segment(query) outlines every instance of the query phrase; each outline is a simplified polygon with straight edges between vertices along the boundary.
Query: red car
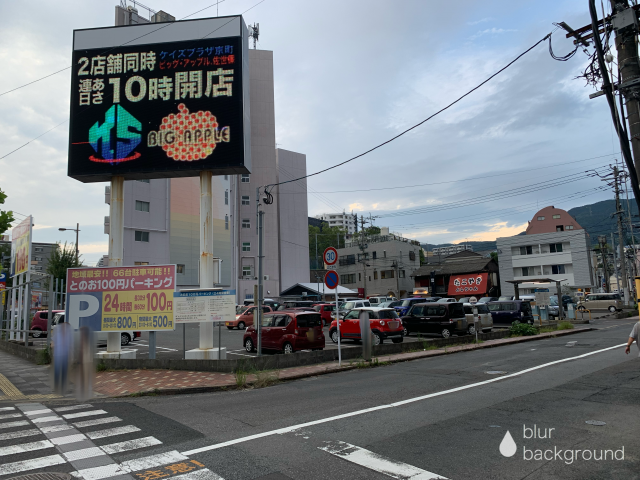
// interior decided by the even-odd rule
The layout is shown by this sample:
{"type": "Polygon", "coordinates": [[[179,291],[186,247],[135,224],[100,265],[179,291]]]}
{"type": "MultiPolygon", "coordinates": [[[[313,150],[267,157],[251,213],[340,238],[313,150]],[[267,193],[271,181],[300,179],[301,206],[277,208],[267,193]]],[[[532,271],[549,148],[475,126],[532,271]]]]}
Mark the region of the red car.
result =
{"type": "MultiPolygon", "coordinates": [[[[390,339],[395,343],[399,343],[403,342],[404,331],[402,323],[395,309],[389,308],[364,307],[350,310],[340,322],[340,340],[351,339],[359,341],[361,337],[359,318],[360,312],[364,311],[369,313],[370,327],[374,337],[373,340],[374,345],[378,345],[383,343],[385,339],[390,339]]],[[[337,321],[333,320],[328,334],[334,343],[338,343],[337,321]]]]}
{"type": "MultiPolygon", "coordinates": [[[[325,339],[322,329],[322,319],[318,313],[306,311],[286,310],[264,315],[261,331],[262,335],[262,349],[275,350],[288,354],[301,350],[322,350],[325,346],[325,339]]],[[[257,335],[254,325],[247,328],[243,337],[243,344],[247,352],[252,352],[256,350],[257,342],[257,335]]]]}
{"type": "MultiPolygon", "coordinates": [[[[47,322],[48,310],[44,310],[36,312],[31,322],[30,330],[35,330],[32,334],[33,338],[39,338],[47,336],[48,327],[47,322]]],[[[64,312],[64,310],[52,310],[52,318],[57,313],[64,312]]]]}
{"type": "Polygon", "coordinates": [[[314,309],[321,314],[321,317],[323,321],[323,325],[330,325],[333,320],[332,314],[335,312],[336,304],[323,303],[325,304],[318,304],[314,306],[314,309]]]}
{"type": "MultiPolygon", "coordinates": [[[[236,319],[225,323],[228,329],[238,328],[238,330],[244,330],[247,325],[253,325],[253,320],[255,307],[252,305],[247,306],[237,310],[236,319]]],[[[271,307],[265,306],[263,304],[263,313],[271,312],[272,311],[271,307]]]]}

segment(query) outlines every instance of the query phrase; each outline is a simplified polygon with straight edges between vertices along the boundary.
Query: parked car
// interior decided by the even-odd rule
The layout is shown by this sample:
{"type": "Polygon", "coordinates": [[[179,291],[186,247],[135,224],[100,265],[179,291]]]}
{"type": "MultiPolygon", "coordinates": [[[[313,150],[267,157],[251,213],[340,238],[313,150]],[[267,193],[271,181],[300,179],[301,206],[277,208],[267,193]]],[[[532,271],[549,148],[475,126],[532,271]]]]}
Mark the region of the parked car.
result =
{"type": "Polygon", "coordinates": [[[438,302],[435,303],[457,303],[458,301],[454,298],[442,298],[436,301],[438,302]]]}
{"type": "MultiPolygon", "coordinates": [[[[360,312],[369,312],[370,328],[373,334],[373,344],[378,345],[383,343],[385,339],[391,339],[393,343],[402,343],[404,338],[402,324],[395,309],[391,308],[386,308],[370,307],[366,308],[360,307],[349,311],[340,322],[340,335],[341,339],[361,340],[361,333],[359,319],[360,312]]],[[[337,320],[334,320],[331,324],[329,332],[330,337],[334,343],[338,342],[337,320]]]]}
{"type": "MultiPolygon", "coordinates": [[[[283,310],[291,308],[302,307],[312,307],[319,302],[308,300],[287,300],[278,305],[276,308],[272,308],[272,310],[283,310]]],[[[264,305],[269,305],[265,303],[264,305]]]]}
{"type": "MultiPolygon", "coordinates": [[[[31,322],[30,326],[30,330],[34,331],[31,335],[36,338],[46,337],[48,330],[48,310],[45,310],[36,312],[31,322]]],[[[64,310],[52,310],[52,318],[58,313],[64,312],[64,310]]]]}
{"type": "MultiPolygon", "coordinates": [[[[278,302],[272,299],[268,298],[264,298],[262,304],[267,306],[271,306],[272,310],[276,310],[280,304],[280,302],[278,302]]],[[[248,306],[256,304],[255,303],[253,299],[248,299],[244,301],[244,307],[248,306]]]]}
{"type": "Polygon", "coordinates": [[[404,314],[405,316],[412,306],[418,303],[423,303],[433,301],[426,298],[416,297],[411,298],[407,298],[403,300],[401,306],[395,308],[399,316],[402,317],[404,314]]]}
{"type": "Polygon", "coordinates": [[[500,301],[486,303],[492,315],[494,324],[505,324],[510,325],[516,321],[523,323],[533,324],[534,319],[532,314],[532,310],[529,301],[523,300],[512,300],[508,301],[500,301]]]}
{"type": "MultiPolygon", "coordinates": [[[[371,303],[367,300],[359,299],[357,300],[352,300],[344,302],[339,304],[339,308],[338,315],[341,319],[347,313],[351,310],[357,308],[371,307],[371,303]]],[[[335,319],[335,314],[334,317],[335,319]]]]}
{"type": "Polygon", "coordinates": [[[468,326],[463,304],[455,302],[451,303],[418,303],[413,305],[407,314],[401,318],[405,337],[412,333],[426,333],[439,334],[444,338],[448,338],[453,334],[457,334],[462,335],[467,333],[468,326]]]}
{"type": "Polygon", "coordinates": [[[578,310],[593,309],[606,309],[613,313],[622,308],[622,301],[619,293],[599,293],[595,294],[587,294],[577,305],[578,310]]]}
{"type": "MultiPolygon", "coordinates": [[[[481,332],[490,332],[493,327],[493,318],[487,305],[478,303],[474,306],[476,307],[479,319],[479,323],[481,327],[481,332]]],[[[464,304],[464,310],[467,321],[467,333],[471,334],[475,334],[476,327],[474,324],[473,309],[473,305],[469,303],[464,304]]]]}
{"type": "Polygon", "coordinates": [[[381,303],[397,300],[395,297],[383,296],[376,296],[372,297],[369,297],[368,299],[371,305],[375,307],[379,307],[381,303]]]}
{"type": "Polygon", "coordinates": [[[486,296],[488,297],[482,297],[478,299],[478,303],[486,303],[500,300],[500,298],[498,297],[490,297],[486,296]]]}
{"type": "MultiPolygon", "coordinates": [[[[238,328],[239,330],[243,330],[249,325],[253,325],[253,320],[255,308],[252,304],[238,314],[236,314],[236,320],[224,322],[228,329],[238,328]]],[[[272,311],[271,307],[263,306],[263,312],[268,313],[272,311]]]]}
{"type": "Polygon", "coordinates": [[[335,312],[336,307],[335,303],[332,304],[326,303],[325,304],[321,304],[314,306],[315,311],[319,312],[321,316],[322,320],[323,326],[330,325],[333,319],[333,312],[335,312]]]}
{"type": "MultiPolygon", "coordinates": [[[[122,346],[126,346],[132,341],[140,337],[142,332],[136,331],[120,331],[121,343],[122,346]]],[[[93,333],[95,340],[97,344],[102,345],[107,343],[107,334],[110,332],[102,331],[97,331],[93,333]]],[[[64,311],[56,314],[52,321],[52,332],[56,325],[60,324],[65,322],[66,316],[64,311]]]]}
{"type": "MultiPolygon", "coordinates": [[[[315,312],[287,310],[289,311],[277,311],[263,316],[261,329],[262,343],[262,349],[281,351],[287,355],[296,351],[309,349],[314,350],[322,350],[325,346],[325,339],[322,327],[322,319],[320,314],[315,312]]],[[[246,330],[243,336],[243,344],[246,351],[251,352],[255,351],[257,344],[257,334],[255,328],[252,324],[246,330]]]]}
{"type": "Polygon", "coordinates": [[[381,303],[377,306],[380,308],[394,308],[402,305],[402,301],[400,300],[395,300],[393,301],[389,301],[381,303]]]}
{"type": "Polygon", "coordinates": [[[460,303],[468,303],[470,298],[471,297],[463,297],[457,300],[460,303]]]}

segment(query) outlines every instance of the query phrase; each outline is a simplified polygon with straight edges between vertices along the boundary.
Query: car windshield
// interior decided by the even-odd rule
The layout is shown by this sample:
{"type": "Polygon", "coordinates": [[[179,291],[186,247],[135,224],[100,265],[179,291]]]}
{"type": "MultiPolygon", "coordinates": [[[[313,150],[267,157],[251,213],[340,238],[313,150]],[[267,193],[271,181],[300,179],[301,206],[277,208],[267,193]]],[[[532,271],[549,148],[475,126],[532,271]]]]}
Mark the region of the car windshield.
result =
{"type": "Polygon", "coordinates": [[[387,309],[389,310],[381,310],[377,312],[377,315],[379,319],[394,319],[398,318],[397,312],[396,311],[392,309],[387,309]]]}
{"type": "Polygon", "coordinates": [[[407,299],[402,302],[402,307],[408,307],[412,305],[412,303],[414,303],[417,301],[414,299],[407,299]]]}
{"type": "Polygon", "coordinates": [[[342,309],[349,310],[355,307],[355,302],[346,302],[340,305],[341,310],[342,309]]]}

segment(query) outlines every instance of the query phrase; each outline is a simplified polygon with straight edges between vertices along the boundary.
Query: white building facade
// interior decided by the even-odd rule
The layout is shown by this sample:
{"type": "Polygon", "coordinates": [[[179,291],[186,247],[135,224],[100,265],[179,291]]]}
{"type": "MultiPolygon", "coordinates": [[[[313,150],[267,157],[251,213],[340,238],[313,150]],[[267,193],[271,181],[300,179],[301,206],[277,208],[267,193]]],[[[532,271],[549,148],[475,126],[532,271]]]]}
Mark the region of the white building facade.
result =
{"type": "Polygon", "coordinates": [[[349,234],[354,234],[357,230],[357,214],[351,214],[343,212],[341,213],[325,213],[315,216],[315,218],[325,221],[329,224],[330,227],[342,227],[349,234]]]}
{"type": "Polygon", "coordinates": [[[432,249],[433,255],[446,256],[461,252],[462,251],[473,251],[473,247],[471,245],[463,244],[459,244],[457,245],[448,246],[442,247],[436,247],[432,249]]]}

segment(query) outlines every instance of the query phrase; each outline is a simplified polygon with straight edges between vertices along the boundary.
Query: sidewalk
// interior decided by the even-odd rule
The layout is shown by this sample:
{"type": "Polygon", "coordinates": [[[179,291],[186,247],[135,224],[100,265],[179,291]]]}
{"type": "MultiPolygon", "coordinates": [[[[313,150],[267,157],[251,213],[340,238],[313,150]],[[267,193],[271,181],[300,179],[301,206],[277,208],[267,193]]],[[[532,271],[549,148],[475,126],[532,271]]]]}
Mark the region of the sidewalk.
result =
{"type": "Polygon", "coordinates": [[[35,365],[30,361],[0,350],[0,401],[7,400],[41,400],[59,398],[61,397],[52,393],[50,382],[48,366],[35,365]]]}
{"type": "MultiPolygon", "coordinates": [[[[136,395],[194,393],[198,393],[255,386],[260,387],[280,382],[370,366],[370,365],[353,361],[344,361],[341,367],[335,362],[270,371],[240,374],[209,372],[193,372],[169,370],[122,370],[98,372],[96,378],[94,389],[96,393],[109,397],[115,397],[136,395]]],[[[513,344],[566,335],[592,330],[591,328],[577,328],[525,337],[506,338],[486,341],[480,344],[469,344],[438,349],[417,351],[376,357],[378,365],[401,362],[471,350],[497,347],[503,345],[513,344]]]]}

